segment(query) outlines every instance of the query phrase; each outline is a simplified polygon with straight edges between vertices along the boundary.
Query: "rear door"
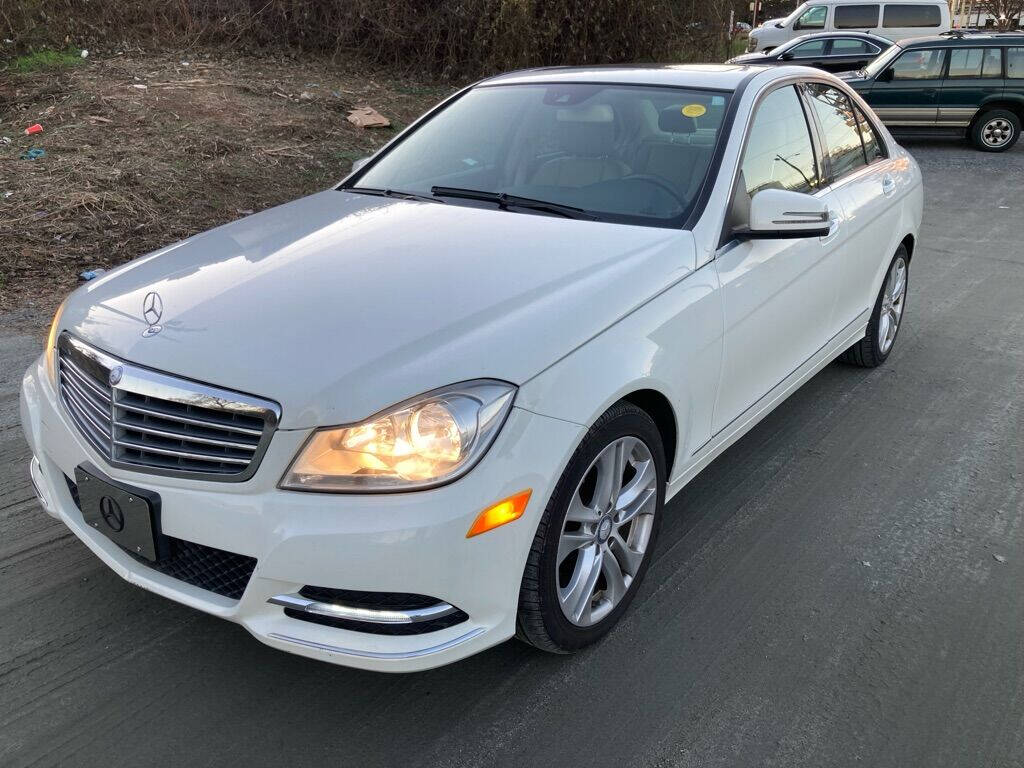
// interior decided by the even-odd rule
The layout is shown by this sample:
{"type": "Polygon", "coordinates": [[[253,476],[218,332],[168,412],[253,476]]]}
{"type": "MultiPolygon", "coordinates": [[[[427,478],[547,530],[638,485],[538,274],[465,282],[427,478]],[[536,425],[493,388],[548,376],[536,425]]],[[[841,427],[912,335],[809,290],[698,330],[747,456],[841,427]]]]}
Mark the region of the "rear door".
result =
{"type": "Polygon", "coordinates": [[[948,72],[940,90],[938,124],[942,127],[967,128],[982,104],[1003,95],[1005,85],[1003,63],[1003,50],[998,47],[953,48],[948,52],[949,60],[948,72]]]}
{"type": "Polygon", "coordinates": [[[939,94],[944,75],[947,50],[943,48],[930,49],[910,49],[901,54],[888,69],[879,74],[870,90],[869,103],[885,124],[897,127],[930,127],[936,125],[938,116],[939,94]]]}
{"type": "Polygon", "coordinates": [[[872,43],[856,38],[836,38],[831,41],[831,45],[824,69],[831,72],[841,72],[861,69],[880,53],[880,48],[872,43]]]}

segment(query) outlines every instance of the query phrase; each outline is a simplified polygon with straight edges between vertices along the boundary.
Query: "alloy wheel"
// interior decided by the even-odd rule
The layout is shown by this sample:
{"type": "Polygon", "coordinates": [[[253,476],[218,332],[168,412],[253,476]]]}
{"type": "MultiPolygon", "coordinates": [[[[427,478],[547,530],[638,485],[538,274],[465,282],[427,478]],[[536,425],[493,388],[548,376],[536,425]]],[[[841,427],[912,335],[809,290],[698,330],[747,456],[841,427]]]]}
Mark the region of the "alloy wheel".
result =
{"type": "Polygon", "coordinates": [[[558,599],[563,613],[572,624],[582,627],[592,626],[608,615],[623,598],[640,569],[650,542],[657,505],[657,470],[651,451],[643,441],[635,437],[622,437],[607,445],[593,461],[573,493],[560,536],[556,561],[558,599]]]}
{"type": "Polygon", "coordinates": [[[901,256],[894,260],[889,272],[883,294],[878,324],[878,342],[880,351],[884,355],[888,353],[894,342],[904,308],[907,283],[907,264],[905,259],[901,256]]]}

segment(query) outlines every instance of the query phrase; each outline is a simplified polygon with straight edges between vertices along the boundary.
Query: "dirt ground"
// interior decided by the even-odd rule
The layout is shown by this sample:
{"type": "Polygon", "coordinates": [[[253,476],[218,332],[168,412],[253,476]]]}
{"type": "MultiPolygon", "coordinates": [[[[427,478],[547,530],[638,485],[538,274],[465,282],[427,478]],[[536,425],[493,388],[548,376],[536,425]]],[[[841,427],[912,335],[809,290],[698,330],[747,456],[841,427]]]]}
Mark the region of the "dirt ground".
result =
{"type": "Polygon", "coordinates": [[[99,267],[108,268],[185,237],[245,215],[326,188],[347,174],[353,160],[375,150],[431,105],[455,89],[453,85],[417,81],[321,61],[262,56],[258,58],[195,51],[153,55],[138,51],[63,63],[60,69],[20,72],[14,64],[0,70],[0,311],[34,306],[45,313],[76,285],[80,271],[99,267]],[[372,105],[392,121],[392,129],[359,129],[346,121],[348,110],[357,105],[372,105]],[[45,149],[44,158],[20,159],[31,148],[45,149]],[[41,122],[43,133],[25,136],[25,127],[41,122]]]}

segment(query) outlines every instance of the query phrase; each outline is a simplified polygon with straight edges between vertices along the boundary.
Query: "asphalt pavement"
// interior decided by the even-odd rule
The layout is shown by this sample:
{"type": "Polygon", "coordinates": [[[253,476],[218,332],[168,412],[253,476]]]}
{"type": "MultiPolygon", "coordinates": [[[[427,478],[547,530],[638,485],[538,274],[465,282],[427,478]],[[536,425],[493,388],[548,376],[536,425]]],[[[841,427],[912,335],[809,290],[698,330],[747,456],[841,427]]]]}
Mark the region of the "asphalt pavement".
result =
{"type": "Polygon", "coordinates": [[[34,501],[27,472],[29,456],[18,422],[17,387],[45,332],[23,314],[0,316],[0,766],[471,766],[1022,766],[1024,753],[1024,145],[1005,155],[984,155],[958,142],[907,142],[924,169],[927,201],[921,242],[912,262],[908,306],[895,350],[886,365],[872,371],[831,364],[711,466],[669,505],[654,561],[635,603],[617,629],[598,646],[571,658],[546,655],[512,641],[458,664],[416,675],[382,675],[331,666],[268,649],[239,627],[167,601],[120,580],[34,501]]]}

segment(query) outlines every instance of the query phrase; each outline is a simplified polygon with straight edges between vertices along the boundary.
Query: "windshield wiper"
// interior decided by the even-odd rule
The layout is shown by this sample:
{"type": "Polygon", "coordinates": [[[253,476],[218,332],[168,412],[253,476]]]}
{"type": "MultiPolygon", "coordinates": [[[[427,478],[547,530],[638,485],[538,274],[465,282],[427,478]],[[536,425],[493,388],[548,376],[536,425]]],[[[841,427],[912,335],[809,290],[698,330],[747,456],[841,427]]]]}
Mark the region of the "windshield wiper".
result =
{"type": "Polygon", "coordinates": [[[595,220],[596,216],[581,208],[548,201],[495,192],[463,188],[440,186],[434,186],[431,190],[433,195],[484,201],[496,203],[500,209],[506,209],[510,207],[541,211],[574,219],[595,220]]]}
{"type": "Polygon", "coordinates": [[[425,202],[444,203],[444,201],[432,196],[424,195],[412,192],[387,188],[355,187],[343,187],[342,189],[349,192],[401,199],[421,201],[425,202]]]}

